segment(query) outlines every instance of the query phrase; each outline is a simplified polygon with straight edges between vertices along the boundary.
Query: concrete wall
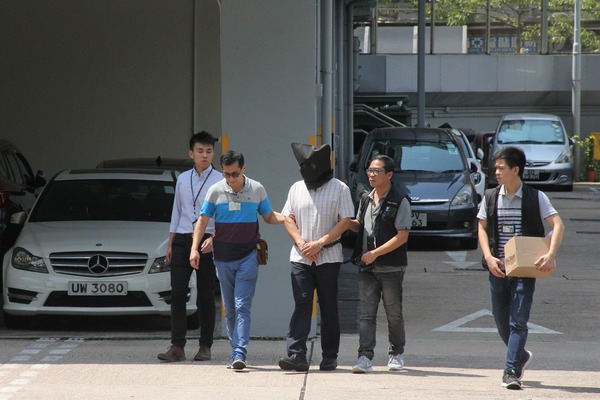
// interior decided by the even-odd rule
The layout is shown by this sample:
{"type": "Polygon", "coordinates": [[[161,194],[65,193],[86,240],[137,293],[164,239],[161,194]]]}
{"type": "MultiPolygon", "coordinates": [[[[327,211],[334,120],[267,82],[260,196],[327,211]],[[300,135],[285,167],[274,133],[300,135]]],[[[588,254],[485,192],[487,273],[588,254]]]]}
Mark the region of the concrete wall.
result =
{"type": "Polygon", "coordinates": [[[126,1],[56,0],[49,2],[24,0],[0,2],[0,110],[0,135],[21,147],[36,169],[44,169],[49,176],[64,168],[93,167],[102,159],[141,156],[184,156],[187,151],[187,140],[192,132],[193,114],[193,5],[193,1],[130,0],[126,1]]]}
{"type": "MultiPolygon", "coordinates": [[[[251,8],[245,0],[229,0],[222,2],[221,26],[222,128],[229,136],[230,148],[241,151],[247,158],[247,175],[263,183],[276,210],[282,210],[290,185],[301,178],[290,144],[294,142],[308,143],[310,135],[316,134],[316,46],[316,17],[314,3],[291,0],[253,0],[251,8]]],[[[253,306],[252,334],[260,336],[285,336],[293,307],[291,291],[289,256],[291,241],[282,225],[274,226],[261,223],[261,233],[269,242],[270,263],[262,269],[253,306]]]]}

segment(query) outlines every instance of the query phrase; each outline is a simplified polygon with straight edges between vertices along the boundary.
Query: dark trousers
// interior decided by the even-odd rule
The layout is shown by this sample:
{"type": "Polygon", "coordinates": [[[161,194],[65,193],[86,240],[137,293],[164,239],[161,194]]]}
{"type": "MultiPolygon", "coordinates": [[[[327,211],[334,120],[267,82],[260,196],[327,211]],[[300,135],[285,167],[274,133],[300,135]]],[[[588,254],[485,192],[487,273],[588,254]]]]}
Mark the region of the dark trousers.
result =
{"type": "Polygon", "coordinates": [[[295,307],[290,322],[287,340],[288,355],[290,356],[296,353],[307,354],[306,343],[310,332],[314,293],[316,288],[320,308],[321,338],[322,354],[323,358],[337,358],[340,341],[340,333],[337,298],[338,288],[338,279],[341,263],[329,263],[316,266],[315,264],[309,265],[301,263],[291,262],[291,278],[295,307]]]}
{"type": "MultiPolygon", "coordinates": [[[[215,296],[216,276],[212,253],[201,254],[199,268],[195,271],[190,265],[189,259],[192,242],[192,236],[176,234],[172,246],[171,268],[170,272],[171,282],[171,343],[176,346],[184,347],[186,343],[187,324],[186,307],[188,295],[189,282],[192,272],[196,271],[197,291],[197,306],[199,311],[200,325],[200,344],[211,347],[213,343],[213,335],[216,317],[215,296]]],[[[202,242],[209,236],[205,235],[202,242]]]]}

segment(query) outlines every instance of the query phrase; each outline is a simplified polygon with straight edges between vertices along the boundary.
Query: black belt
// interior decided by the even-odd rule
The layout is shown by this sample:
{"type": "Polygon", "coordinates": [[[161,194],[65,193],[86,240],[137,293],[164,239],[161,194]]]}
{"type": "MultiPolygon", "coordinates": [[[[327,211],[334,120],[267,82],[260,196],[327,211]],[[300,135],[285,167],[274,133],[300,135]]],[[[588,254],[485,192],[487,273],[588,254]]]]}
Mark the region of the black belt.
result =
{"type": "MultiPolygon", "coordinates": [[[[176,233],[176,235],[180,235],[181,236],[193,238],[194,233],[176,233]]],[[[202,240],[208,239],[207,238],[212,236],[212,234],[205,233],[202,240]]]]}

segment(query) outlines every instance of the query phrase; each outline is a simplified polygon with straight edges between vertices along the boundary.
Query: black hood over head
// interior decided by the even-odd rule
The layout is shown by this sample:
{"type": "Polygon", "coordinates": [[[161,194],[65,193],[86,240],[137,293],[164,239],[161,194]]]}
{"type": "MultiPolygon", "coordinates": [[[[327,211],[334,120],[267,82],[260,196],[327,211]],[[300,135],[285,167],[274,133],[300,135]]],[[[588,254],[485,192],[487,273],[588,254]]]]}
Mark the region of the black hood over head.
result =
{"type": "Polygon", "coordinates": [[[312,190],[317,189],[333,178],[333,170],[331,167],[331,149],[330,145],[326,144],[316,147],[310,145],[298,143],[291,143],[292,150],[300,166],[300,171],[307,188],[312,190]]]}

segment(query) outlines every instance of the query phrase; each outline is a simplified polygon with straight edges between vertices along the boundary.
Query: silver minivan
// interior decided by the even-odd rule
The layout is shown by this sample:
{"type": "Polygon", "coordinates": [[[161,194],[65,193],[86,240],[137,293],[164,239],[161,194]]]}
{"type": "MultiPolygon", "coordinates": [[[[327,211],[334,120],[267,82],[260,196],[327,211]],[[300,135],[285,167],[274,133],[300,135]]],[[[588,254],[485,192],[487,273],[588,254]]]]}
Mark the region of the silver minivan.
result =
{"type": "Polygon", "coordinates": [[[560,117],[548,114],[510,114],[502,117],[490,142],[490,151],[488,175],[488,183],[493,186],[497,184],[495,177],[493,155],[504,146],[513,146],[521,148],[525,153],[527,161],[523,176],[523,180],[527,183],[535,186],[552,187],[569,191],[573,189],[573,143],[568,137],[560,117]]]}

